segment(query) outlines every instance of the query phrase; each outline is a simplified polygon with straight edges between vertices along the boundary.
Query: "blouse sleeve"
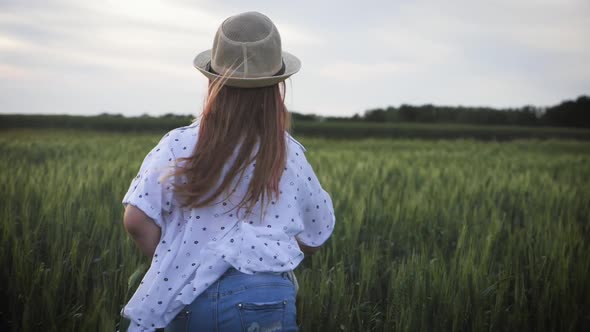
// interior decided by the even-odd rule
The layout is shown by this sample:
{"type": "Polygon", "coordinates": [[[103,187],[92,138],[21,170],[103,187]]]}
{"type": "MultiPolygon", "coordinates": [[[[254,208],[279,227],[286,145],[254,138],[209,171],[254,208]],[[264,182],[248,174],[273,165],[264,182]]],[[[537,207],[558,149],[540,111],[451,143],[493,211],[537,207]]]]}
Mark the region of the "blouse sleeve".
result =
{"type": "Polygon", "coordinates": [[[125,207],[129,204],[141,209],[148,216],[162,229],[163,223],[163,214],[167,212],[171,213],[173,194],[173,178],[167,176],[173,169],[175,159],[168,141],[169,133],[147,154],[136,177],[133,179],[129,188],[123,199],[122,203],[125,207]]]}
{"type": "Polygon", "coordinates": [[[332,234],[335,222],[335,218],[333,204],[329,195],[321,186],[319,181],[310,164],[304,166],[304,181],[306,182],[307,196],[302,205],[303,210],[302,214],[304,230],[295,237],[304,244],[311,247],[320,247],[332,234]]]}

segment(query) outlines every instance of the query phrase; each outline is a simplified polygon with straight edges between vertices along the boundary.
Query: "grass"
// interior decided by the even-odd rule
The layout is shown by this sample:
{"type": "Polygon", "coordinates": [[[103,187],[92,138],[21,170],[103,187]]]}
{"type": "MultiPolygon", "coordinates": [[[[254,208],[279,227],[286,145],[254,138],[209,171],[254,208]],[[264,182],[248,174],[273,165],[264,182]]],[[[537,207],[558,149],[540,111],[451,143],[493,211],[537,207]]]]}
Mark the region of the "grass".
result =
{"type": "MultiPolygon", "coordinates": [[[[304,331],[492,331],[500,330],[571,331],[590,330],[590,143],[564,140],[521,140],[500,143],[469,140],[348,140],[300,139],[308,149],[307,156],[326,190],[332,194],[338,221],[333,236],[323,249],[296,269],[301,288],[298,298],[299,323],[304,331]]],[[[0,267],[0,330],[27,331],[113,331],[125,298],[128,277],[144,261],[123,232],[121,200],[147,151],[160,139],[160,134],[113,134],[67,130],[10,130],[0,133],[0,267]]]]}

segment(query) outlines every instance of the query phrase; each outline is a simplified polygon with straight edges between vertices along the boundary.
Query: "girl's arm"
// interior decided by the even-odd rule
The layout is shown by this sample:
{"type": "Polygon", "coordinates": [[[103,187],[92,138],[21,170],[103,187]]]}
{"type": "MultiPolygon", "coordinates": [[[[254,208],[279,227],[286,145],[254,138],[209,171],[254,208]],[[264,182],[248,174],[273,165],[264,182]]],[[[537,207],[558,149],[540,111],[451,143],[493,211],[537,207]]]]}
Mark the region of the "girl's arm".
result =
{"type": "Polygon", "coordinates": [[[156,248],[160,240],[161,230],[159,226],[141,210],[132,205],[126,205],[123,222],[126,230],[142,253],[149,258],[153,257],[156,248]]]}

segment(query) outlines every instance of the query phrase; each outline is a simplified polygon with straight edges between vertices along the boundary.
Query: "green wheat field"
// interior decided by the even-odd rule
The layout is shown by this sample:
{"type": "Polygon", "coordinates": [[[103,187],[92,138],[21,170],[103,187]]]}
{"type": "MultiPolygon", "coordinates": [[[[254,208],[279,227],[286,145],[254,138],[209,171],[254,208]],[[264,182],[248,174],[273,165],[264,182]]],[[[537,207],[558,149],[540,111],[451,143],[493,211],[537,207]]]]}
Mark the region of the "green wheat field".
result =
{"type": "MultiPolygon", "coordinates": [[[[590,143],[570,140],[521,140],[506,142],[463,140],[336,140],[300,138],[307,149],[307,155],[325,189],[332,195],[337,221],[333,236],[322,250],[302,263],[296,271],[301,287],[298,297],[298,322],[304,331],[590,331],[590,143]]],[[[5,130],[0,133],[0,331],[114,331],[128,290],[128,277],[148,259],[141,257],[123,230],[121,200],[144,157],[163,134],[130,134],[64,130],[5,130]]]]}

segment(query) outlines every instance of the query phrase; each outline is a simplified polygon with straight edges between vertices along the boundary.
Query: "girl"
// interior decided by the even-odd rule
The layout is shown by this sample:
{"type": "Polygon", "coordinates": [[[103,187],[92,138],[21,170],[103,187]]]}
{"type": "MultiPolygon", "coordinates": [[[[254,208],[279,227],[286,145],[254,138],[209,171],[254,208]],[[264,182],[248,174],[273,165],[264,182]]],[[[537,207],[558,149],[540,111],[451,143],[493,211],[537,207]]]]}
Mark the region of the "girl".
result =
{"type": "Polygon", "coordinates": [[[260,13],[248,12],[225,19],[216,33],[212,49],[198,54],[193,65],[210,80],[208,95],[200,122],[167,133],[146,157],[123,200],[125,207],[124,226],[142,252],[152,258],[151,265],[135,293],[123,309],[123,315],[131,320],[130,331],[147,331],[165,327],[167,331],[297,331],[293,271],[302,260],[305,253],[313,253],[331,236],[335,220],[331,198],[323,189],[304,154],[305,148],[288,134],[289,115],[284,104],[284,80],[300,70],[300,62],[295,56],[282,51],[279,33],[271,20],[260,13]]]}

